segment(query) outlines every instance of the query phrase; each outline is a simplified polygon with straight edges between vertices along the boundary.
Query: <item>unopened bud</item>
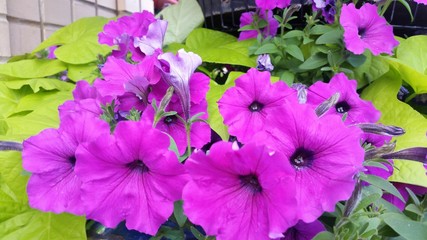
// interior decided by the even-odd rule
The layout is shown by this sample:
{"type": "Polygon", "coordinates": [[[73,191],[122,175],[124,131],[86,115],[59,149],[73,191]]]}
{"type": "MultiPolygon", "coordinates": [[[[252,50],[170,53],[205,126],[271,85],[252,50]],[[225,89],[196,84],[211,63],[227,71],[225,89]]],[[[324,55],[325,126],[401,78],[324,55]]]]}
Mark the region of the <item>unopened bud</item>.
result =
{"type": "Polygon", "coordinates": [[[399,136],[405,134],[405,130],[402,128],[395,126],[389,126],[380,124],[370,123],[363,123],[361,124],[356,124],[356,126],[357,126],[363,130],[364,132],[378,134],[378,135],[393,136],[399,136]]]}
{"type": "Polygon", "coordinates": [[[315,111],[317,116],[320,117],[324,115],[329,109],[337,103],[340,97],[340,94],[337,92],[329,98],[323,102],[317,107],[316,107],[315,111]]]}

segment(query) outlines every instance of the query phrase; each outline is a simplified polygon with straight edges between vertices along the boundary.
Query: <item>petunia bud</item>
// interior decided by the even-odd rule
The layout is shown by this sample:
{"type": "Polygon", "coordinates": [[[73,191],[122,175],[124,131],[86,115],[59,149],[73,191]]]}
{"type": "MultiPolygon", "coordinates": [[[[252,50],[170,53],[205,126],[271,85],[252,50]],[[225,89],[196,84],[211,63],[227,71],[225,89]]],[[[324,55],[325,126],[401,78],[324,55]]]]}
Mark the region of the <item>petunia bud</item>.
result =
{"type": "MultiPolygon", "coordinates": [[[[372,149],[365,152],[365,161],[368,160],[380,158],[384,158],[382,156],[386,154],[389,154],[395,150],[396,144],[395,142],[389,142],[391,143],[386,143],[381,147],[372,149]]],[[[384,159],[388,159],[390,158],[386,158],[384,159]]]]}
{"type": "Polygon", "coordinates": [[[297,95],[298,101],[300,104],[305,104],[307,101],[307,86],[301,83],[293,83],[291,87],[297,91],[297,95]]]}
{"type": "Polygon", "coordinates": [[[405,134],[405,130],[399,127],[395,126],[389,126],[380,124],[370,123],[363,123],[361,124],[356,124],[356,126],[357,126],[363,130],[365,132],[372,133],[380,135],[391,136],[399,136],[405,134]]]}
{"type": "Polygon", "coordinates": [[[415,161],[420,162],[426,164],[427,162],[427,148],[425,147],[413,147],[415,148],[410,148],[402,150],[392,153],[382,155],[381,158],[386,159],[402,159],[415,161]]]}
{"type": "Polygon", "coordinates": [[[13,142],[5,141],[0,141],[0,151],[22,151],[23,148],[22,143],[13,142]]]}
{"type": "Polygon", "coordinates": [[[329,109],[337,103],[340,97],[340,95],[338,92],[336,93],[316,107],[315,111],[317,116],[320,117],[324,115],[329,109]]]}
{"type": "Polygon", "coordinates": [[[274,66],[272,65],[271,60],[269,54],[262,54],[258,56],[257,61],[257,67],[256,65],[257,70],[262,71],[270,71],[270,72],[274,70],[274,66]]]}

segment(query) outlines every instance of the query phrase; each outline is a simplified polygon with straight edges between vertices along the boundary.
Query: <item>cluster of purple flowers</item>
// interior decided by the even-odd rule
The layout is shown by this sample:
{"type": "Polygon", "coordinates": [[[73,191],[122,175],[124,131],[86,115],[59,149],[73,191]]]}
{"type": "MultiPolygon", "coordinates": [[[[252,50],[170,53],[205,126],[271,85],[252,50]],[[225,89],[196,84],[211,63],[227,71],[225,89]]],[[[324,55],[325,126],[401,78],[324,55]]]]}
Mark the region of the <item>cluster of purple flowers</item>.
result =
{"type": "MultiPolygon", "coordinates": [[[[376,123],[381,115],[371,103],[361,99],[356,91],[356,80],[350,80],[342,73],[335,75],[328,83],[318,82],[308,88],[302,85],[288,86],[283,82],[271,83],[270,73],[251,69],[235,81],[235,87],[229,88],[218,102],[219,110],[231,134],[237,138],[238,142],[219,141],[206,152],[199,150],[210,141],[211,128],[205,121],[208,117],[206,96],[210,79],[202,73],[194,73],[202,59],[196,54],[179,50],[177,54],[163,53],[162,46],[167,24],[145,11],[110,22],[99,35],[100,43],[118,47],[100,69],[104,79],[97,79],[92,86],[84,81],[78,82],[73,93],[74,99],[66,102],[59,108],[60,124],[57,129],[48,129],[24,141],[23,160],[24,169],[32,173],[27,189],[31,207],[56,213],[67,212],[98,221],[108,227],[113,227],[125,220],[127,228],[154,235],[173,212],[174,202],[183,199],[184,212],[191,222],[202,226],[206,233],[222,239],[309,239],[325,228],[317,219],[325,212],[334,211],[336,203],[350,198],[356,183],[356,176],[364,170],[363,163],[365,156],[364,143],[379,147],[391,139],[387,137],[364,133],[357,125],[361,123],[376,123]],[[171,138],[175,142],[180,156],[190,147],[195,149],[183,164],[179,162],[177,154],[170,150],[171,138]],[[339,98],[320,113],[318,108],[335,96],[339,98]],[[175,91],[166,99],[170,86],[175,91]],[[159,116],[159,107],[164,114],[159,116]]],[[[257,1],[264,10],[288,6],[290,1],[257,1]]],[[[392,171],[381,171],[373,167],[367,170],[386,179],[392,171]]]]}
{"type": "MultiPolygon", "coordinates": [[[[344,42],[347,50],[355,54],[362,54],[367,49],[371,51],[375,56],[381,53],[392,54],[392,50],[398,45],[398,41],[394,38],[392,25],[390,27],[384,17],[379,15],[377,6],[366,2],[360,9],[356,9],[355,4],[351,3],[342,5],[339,22],[344,30],[344,42]]],[[[276,8],[283,8],[289,6],[290,1],[256,1],[259,11],[255,12],[247,12],[242,14],[240,21],[240,27],[244,27],[253,23],[256,27],[260,20],[265,20],[268,24],[260,29],[260,32],[264,38],[271,36],[276,36],[279,26],[279,22],[274,18],[272,9],[276,8]]],[[[335,22],[336,8],[334,0],[314,0],[313,7],[313,11],[321,11],[326,22],[331,24],[335,22]]],[[[259,33],[257,30],[242,30],[238,39],[241,40],[252,38],[256,38],[259,33]]]]}

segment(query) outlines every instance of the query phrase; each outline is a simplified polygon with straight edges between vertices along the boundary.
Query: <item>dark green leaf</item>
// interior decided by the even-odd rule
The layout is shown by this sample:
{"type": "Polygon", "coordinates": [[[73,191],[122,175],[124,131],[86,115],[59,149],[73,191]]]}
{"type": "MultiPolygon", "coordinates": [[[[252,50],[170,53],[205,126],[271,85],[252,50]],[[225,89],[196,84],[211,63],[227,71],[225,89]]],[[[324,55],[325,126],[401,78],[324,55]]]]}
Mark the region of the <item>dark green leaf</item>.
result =
{"type": "Polygon", "coordinates": [[[268,43],[263,45],[255,51],[255,54],[258,55],[268,53],[275,53],[279,52],[279,51],[276,45],[272,43],[268,43]]]}
{"type": "Polygon", "coordinates": [[[360,55],[351,54],[350,57],[347,58],[347,62],[349,62],[352,66],[357,68],[358,67],[362,65],[366,60],[366,56],[362,54],[360,55]]]}
{"type": "Polygon", "coordinates": [[[335,235],[333,233],[326,231],[324,231],[319,233],[311,240],[331,240],[335,239],[335,235]]]}
{"type": "Polygon", "coordinates": [[[296,37],[300,37],[304,35],[304,32],[299,30],[294,30],[290,31],[283,35],[283,37],[284,39],[296,37]]]}
{"type": "Polygon", "coordinates": [[[316,25],[310,29],[309,33],[313,35],[321,35],[330,31],[334,29],[330,26],[326,25],[316,25]]]}
{"type": "Polygon", "coordinates": [[[320,67],[323,66],[328,63],[326,56],[320,53],[315,53],[317,54],[313,55],[310,57],[303,63],[299,66],[300,69],[305,70],[312,70],[320,67]]]}
{"type": "Polygon", "coordinates": [[[326,32],[317,39],[315,43],[318,44],[336,44],[340,43],[342,38],[343,34],[342,30],[338,29],[334,29],[334,30],[326,32]]]}
{"type": "Polygon", "coordinates": [[[187,220],[187,216],[184,214],[183,209],[183,201],[181,200],[174,202],[174,216],[177,221],[177,222],[180,227],[183,227],[187,220]]]}
{"type": "Polygon", "coordinates": [[[397,197],[404,202],[406,202],[403,197],[400,193],[389,181],[385,180],[382,178],[374,175],[362,174],[361,173],[360,177],[362,180],[367,182],[384,190],[393,195],[397,197]]]}
{"type": "Polygon", "coordinates": [[[417,240],[424,239],[427,235],[427,225],[419,222],[413,221],[406,217],[402,214],[391,213],[387,213],[382,215],[383,221],[395,231],[400,235],[405,238],[411,240],[417,240]]]}
{"type": "Polygon", "coordinates": [[[304,57],[302,52],[300,48],[298,46],[294,45],[289,45],[285,46],[285,51],[291,55],[292,56],[301,61],[304,61],[304,57]]]}

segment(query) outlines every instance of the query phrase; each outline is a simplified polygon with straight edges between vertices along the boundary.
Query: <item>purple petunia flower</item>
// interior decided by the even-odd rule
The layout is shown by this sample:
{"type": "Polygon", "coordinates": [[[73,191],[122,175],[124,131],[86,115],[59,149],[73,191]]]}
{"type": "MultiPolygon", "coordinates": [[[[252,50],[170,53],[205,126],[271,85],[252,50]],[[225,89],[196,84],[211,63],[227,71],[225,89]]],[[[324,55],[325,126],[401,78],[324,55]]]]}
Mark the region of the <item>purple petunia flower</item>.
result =
{"type": "Polygon", "coordinates": [[[147,56],[139,63],[134,65],[126,62],[122,59],[111,57],[110,56],[101,71],[105,79],[106,80],[96,80],[94,85],[102,96],[118,97],[121,104],[120,106],[120,110],[128,111],[131,104],[136,103],[135,107],[139,110],[144,110],[148,103],[148,95],[150,90],[150,86],[160,81],[160,71],[154,66],[158,63],[156,56],[147,56]]]}
{"type": "Polygon", "coordinates": [[[349,80],[344,73],[340,73],[331,78],[330,83],[324,83],[320,81],[317,82],[311,86],[308,91],[308,96],[307,103],[311,105],[315,108],[334,94],[338,92],[340,95],[338,102],[326,113],[342,117],[346,113],[348,114],[345,122],[347,124],[363,123],[367,122],[374,123],[378,121],[380,117],[380,112],[375,108],[371,102],[361,99],[356,91],[357,87],[357,82],[354,80],[349,80]]]}
{"type": "Polygon", "coordinates": [[[271,152],[266,147],[249,144],[238,150],[232,147],[233,143],[225,142],[218,142],[213,145],[207,155],[200,151],[191,155],[185,165],[191,177],[190,181],[185,187],[183,192],[184,208],[185,213],[193,223],[201,225],[208,235],[217,235],[217,239],[250,239],[257,240],[281,237],[285,231],[296,223],[295,212],[296,208],[294,180],[286,175],[292,169],[281,160],[283,156],[278,153],[271,152]]]}
{"type": "Polygon", "coordinates": [[[331,24],[334,23],[335,19],[336,9],[335,4],[336,0],[314,0],[313,9],[314,10],[322,10],[322,15],[325,19],[327,23],[331,24]]]}
{"type": "Polygon", "coordinates": [[[337,201],[345,200],[350,197],[355,186],[354,176],[361,170],[364,159],[364,151],[360,144],[360,137],[362,132],[358,127],[346,127],[339,116],[327,115],[318,118],[313,109],[306,105],[287,106],[287,105],[270,116],[274,118],[275,128],[261,133],[253,137],[257,142],[262,142],[285,155],[282,161],[293,167],[292,179],[295,179],[296,193],[298,204],[298,217],[305,222],[311,222],[315,220],[325,211],[334,211],[337,201]]]}
{"type": "MultiPolygon", "coordinates": [[[[136,38],[141,38],[147,35],[149,30],[149,26],[153,23],[160,21],[163,22],[159,25],[162,25],[164,21],[156,19],[153,14],[147,11],[145,11],[138,13],[133,13],[132,15],[120,17],[117,21],[111,21],[104,26],[103,32],[99,33],[98,37],[101,44],[106,44],[110,46],[118,45],[119,49],[113,51],[113,56],[120,58],[125,58],[128,52],[131,51],[133,60],[138,61],[144,58],[145,54],[144,54],[134,46],[134,42],[136,38]]],[[[157,39],[162,42],[163,39],[157,39]]]]}
{"type": "Polygon", "coordinates": [[[270,72],[260,72],[255,69],[250,69],[247,73],[236,79],[235,86],[227,90],[218,102],[219,110],[224,119],[224,123],[229,127],[229,133],[237,137],[241,142],[245,143],[253,138],[254,134],[265,129],[270,123],[267,118],[277,108],[294,100],[293,95],[295,95],[294,91],[281,81],[274,84],[270,83],[270,72]]]}
{"type": "Polygon", "coordinates": [[[56,46],[52,46],[47,49],[48,53],[47,59],[55,59],[57,58],[54,52],[55,52],[55,50],[59,47],[55,45],[56,46]]]}
{"type": "Polygon", "coordinates": [[[416,3],[421,4],[427,5],[427,0],[414,0],[416,3]]]}
{"type": "MultiPolygon", "coordinates": [[[[246,12],[241,15],[240,22],[240,27],[245,27],[243,26],[251,25],[255,19],[264,20],[268,22],[268,27],[263,27],[265,28],[260,29],[263,36],[265,38],[269,36],[275,36],[277,32],[279,26],[279,22],[275,19],[274,20],[272,11],[268,11],[266,17],[265,12],[261,11],[256,15],[258,13],[252,12],[246,12]]],[[[258,30],[245,30],[240,32],[238,40],[243,40],[252,38],[256,38],[258,34],[258,30]]]]}
{"type": "Polygon", "coordinates": [[[394,37],[392,26],[388,25],[386,20],[382,17],[378,15],[377,6],[367,3],[364,4],[360,9],[356,9],[353,3],[349,4],[344,4],[341,9],[340,22],[344,30],[344,42],[347,49],[354,54],[362,54],[367,48],[371,51],[373,55],[378,55],[381,53],[386,53],[391,55],[394,47],[396,47],[399,43],[394,37]]]}
{"type": "Polygon", "coordinates": [[[161,66],[162,74],[163,78],[168,85],[174,87],[174,91],[177,95],[182,106],[184,115],[184,119],[187,120],[190,118],[190,107],[191,103],[190,94],[190,89],[189,82],[192,75],[198,66],[202,63],[202,59],[198,55],[191,52],[187,52],[181,48],[175,56],[173,53],[167,53],[161,54],[158,58],[160,62],[161,66]]]}
{"type": "Polygon", "coordinates": [[[189,177],[185,172],[184,166],[180,164],[175,154],[167,149],[170,143],[168,136],[155,129],[145,122],[124,121],[118,123],[113,136],[107,134],[100,136],[97,140],[79,147],[76,153],[78,161],[75,167],[76,173],[82,181],[83,201],[85,205],[86,215],[89,219],[93,219],[108,227],[114,227],[125,219],[127,228],[154,235],[162,224],[168,219],[173,211],[174,201],[181,199],[182,189],[189,177]]]}
{"type": "Polygon", "coordinates": [[[109,127],[107,123],[99,119],[94,118],[88,114],[84,114],[77,116],[68,116],[62,119],[59,129],[47,129],[35,136],[31,137],[24,141],[23,146],[23,166],[26,171],[32,172],[27,188],[28,197],[30,206],[44,211],[48,211],[56,213],[67,212],[78,215],[84,215],[84,209],[81,200],[81,181],[76,175],[74,169],[77,159],[75,153],[78,146],[83,143],[93,140],[102,133],[109,133],[109,127]]]}
{"type": "Polygon", "coordinates": [[[326,230],[324,226],[320,221],[316,220],[316,221],[310,223],[306,223],[302,221],[300,221],[294,226],[286,231],[283,238],[280,238],[280,240],[310,240],[312,239],[319,233],[326,230]]]}
{"type": "Polygon", "coordinates": [[[263,10],[271,10],[277,7],[280,8],[284,8],[290,5],[291,1],[292,0],[255,0],[257,7],[263,10]]]}

